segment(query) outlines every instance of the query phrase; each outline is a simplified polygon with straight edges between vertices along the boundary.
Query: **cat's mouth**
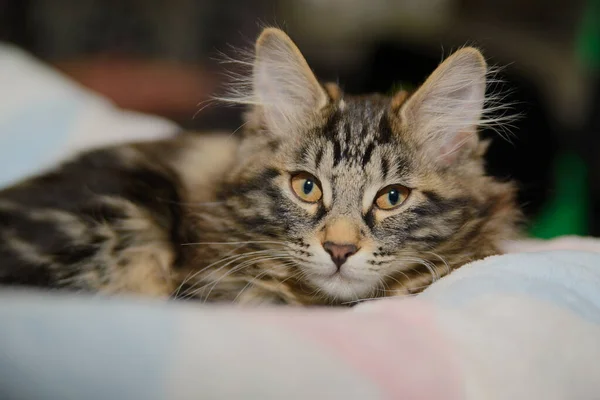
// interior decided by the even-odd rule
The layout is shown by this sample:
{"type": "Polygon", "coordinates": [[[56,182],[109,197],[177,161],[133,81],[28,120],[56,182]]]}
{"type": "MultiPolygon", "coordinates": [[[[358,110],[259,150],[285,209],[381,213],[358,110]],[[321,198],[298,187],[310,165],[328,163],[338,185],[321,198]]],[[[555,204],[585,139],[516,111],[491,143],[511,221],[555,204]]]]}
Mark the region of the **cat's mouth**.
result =
{"type": "Polygon", "coordinates": [[[350,273],[346,270],[342,268],[342,269],[339,270],[330,275],[330,279],[337,279],[341,281],[348,282],[359,282],[360,280],[361,279],[357,277],[350,273]]]}
{"type": "Polygon", "coordinates": [[[325,273],[313,274],[310,278],[313,284],[317,286],[324,292],[333,298],[341,300],[355,300],[365,296],[372,292],[375,283],[366,278],[357,276],[349,271],[342,268],[332,273],[325,273]]]}
{"type": "Polygon", "coordinates": [[[342,267],[342,268],[329,272],[315,273],[314,276],[321,279],[328,280],[336,280],[346,282],[359,282],[360,278],[355,276],[346,269],[342,267]]]}

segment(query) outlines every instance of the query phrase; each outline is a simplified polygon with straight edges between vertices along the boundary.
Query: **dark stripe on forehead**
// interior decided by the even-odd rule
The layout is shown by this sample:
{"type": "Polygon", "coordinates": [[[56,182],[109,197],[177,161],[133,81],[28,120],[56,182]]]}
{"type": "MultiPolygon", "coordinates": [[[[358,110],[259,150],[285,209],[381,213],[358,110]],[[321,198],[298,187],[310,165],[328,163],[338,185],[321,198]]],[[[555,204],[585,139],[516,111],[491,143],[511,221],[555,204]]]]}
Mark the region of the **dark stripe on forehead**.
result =
{"type": "Polygon", "coordinates": [[[342,157],[342,153],[341,146],[339,142],[339,141],[334,139],[333,141],[334,153],[334,159],[333,166],[335,167],[341,161],[342,157]]]}
{"type": "Polygon", "coordinates": [[[366,149],[362,160],[362,164],[363,170],[369,162],[371,158],[375,145],[373,142],[371,142],[366,149]]]}
{"type": "Polygon", "coordinates": [[[348,159],[350,156],[350,152],[352,136],[352,128],[351,123],[347,122],[344,124],[345,134],[345,138],[344,149],[342,157],[344,159],[348,159]]]}
{"type": "Polygon", "coordinates": [[[340,118],[340,114],[338,110],[332,114],[327,122],[323,128],[323,134],[327,139],[332,140],[337,136],[337,131],[340,118]]]}
{"type": "Polygon", "coordinates": [[[384,180],[387,179],[389,171],[389,163],[388,159],[384,156],[382,156],[381,159],[381,166],[382,176],[384,180]]]}
{"type": "Polygon", "coordinates": [[[351,144],[352,136],[352,125],[348,122],[347,121],[344,125],[345,134],[346,146],[347,147],[349,147],[350,142],[351,144]]]}
{"type": "Polygon", "coordinates": [[[319,169],[321,161],[323,156],[324,150],[322,146],[319,146],[315,159],[315,169],[319,169]]]}
{"type": "Polygon", "coordinates": [[[401,172],[406,170],[409,169],[409,165],[410,165],[407,159],[407,158],[399,156],[394,160],[397,170],[397,171],[401,172]]]}
{"type": "Polygon", "coordinates": [[[389,143],[392,139],[394,134],[391,127],[390,123],[389,118],[385,112],[381,118],[379,122],[378,129],[378,139],[380,143],[389,143]]]}
{"type": "Polygon", "coordinates": [[[309,157],[309,144],[305,142],[300,148],[298,151],[297,156],[297,162],[306,163],[308,163],[309,157]]]}

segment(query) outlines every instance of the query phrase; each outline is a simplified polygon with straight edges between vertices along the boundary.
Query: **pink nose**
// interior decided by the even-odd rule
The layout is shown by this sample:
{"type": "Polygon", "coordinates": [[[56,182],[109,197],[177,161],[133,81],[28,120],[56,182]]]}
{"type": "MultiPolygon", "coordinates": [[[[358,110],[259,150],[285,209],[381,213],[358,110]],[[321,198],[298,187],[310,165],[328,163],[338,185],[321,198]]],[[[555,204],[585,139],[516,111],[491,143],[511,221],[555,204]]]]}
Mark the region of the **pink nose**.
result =
{"type": "Polygon", "coordinates": [[[335,264],[339,269],[347,260],[351,256],[356,253],[358,249],[355,245],[349,244],[338,244],[331,242],[324,242],[323,247],[327,253],[331,256],[331,258],[335,264]]]}

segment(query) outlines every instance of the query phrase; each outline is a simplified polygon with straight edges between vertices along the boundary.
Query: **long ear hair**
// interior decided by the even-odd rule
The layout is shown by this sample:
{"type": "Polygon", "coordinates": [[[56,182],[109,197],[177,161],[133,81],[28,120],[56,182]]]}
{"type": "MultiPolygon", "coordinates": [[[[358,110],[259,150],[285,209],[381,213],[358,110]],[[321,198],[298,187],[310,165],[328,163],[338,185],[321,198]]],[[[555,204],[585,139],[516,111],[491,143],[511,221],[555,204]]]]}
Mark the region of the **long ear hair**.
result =
{"type": "Polygon", "coordinates": [[[511,107],[501,104],[495,94],[486,92],[489,76],[495,72],[489,68],[480,51],[470,46],[459,50],[445,60],[429,77],[425,82],[401,107],[398,112],[405,130],[434,160],[446,165],[451,164],[464,151],[477,151],[479,139],[477,134],[479,127],[492,126],[509,122],[514,116],[498,115],[498,112],[511,107]]]}
{"type": "Polygon", "coordinates": [[[306,125],[306,121],[328,105],[329,97],[314,75],[298,48],[284,32],[275,28],[265,28],[256,42],[255,54],[237,63],[251,68],[251,73],[246,76],[236,75],[231,89],[223,96],[216,99],[230,103],[249,105],[259,112],[268,130],[277,135],[285,135],[301,126],[306,125]]]}

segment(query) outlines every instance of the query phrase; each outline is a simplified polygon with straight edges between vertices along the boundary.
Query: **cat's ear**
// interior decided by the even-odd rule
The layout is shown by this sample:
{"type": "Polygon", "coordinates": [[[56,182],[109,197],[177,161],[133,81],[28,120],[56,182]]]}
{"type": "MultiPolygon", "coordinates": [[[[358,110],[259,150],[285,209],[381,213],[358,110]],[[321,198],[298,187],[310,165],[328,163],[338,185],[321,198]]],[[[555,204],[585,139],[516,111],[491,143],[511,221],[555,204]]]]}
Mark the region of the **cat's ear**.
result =
{"type": "Polygon", "coordinates": [[[269,129],[278,133],[286,133],[308,123],[312,117],[329,104],[329,98],[324,89],[319,83],[297,47],[287,35],[279,29],[266,28],[256,41],[256,53],[253,68],[253,90],[255,98],[262,109],[263,116],[269,129]]]}
{"type": "Polygon", "coordinates": [[[401,106],[399,111],[403,127],[417,142],[422,149],[426,151],[437,161],[446,165],[452,164],[465,150],[470,151],[475,150],[478,145],[477,127],[484,111],[487,65],[481,53],[476,48],[463,48],[449,57],[433,72],[422,86],[401,106]]]}

